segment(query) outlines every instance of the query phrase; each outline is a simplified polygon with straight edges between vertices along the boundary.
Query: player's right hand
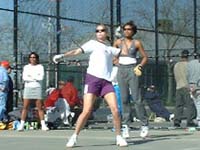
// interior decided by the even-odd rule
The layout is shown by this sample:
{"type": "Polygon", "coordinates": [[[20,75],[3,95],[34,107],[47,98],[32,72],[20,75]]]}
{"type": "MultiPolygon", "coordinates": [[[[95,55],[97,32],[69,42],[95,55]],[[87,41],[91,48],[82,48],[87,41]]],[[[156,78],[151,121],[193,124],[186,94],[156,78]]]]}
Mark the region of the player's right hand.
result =
{"type": "Polygon", "coordinates": [[[61,59],[64,58],[64,54],[57,54],[59,55],[55,55],[53,58],[53,62],[56,64],[58,64],[61,59]]]}

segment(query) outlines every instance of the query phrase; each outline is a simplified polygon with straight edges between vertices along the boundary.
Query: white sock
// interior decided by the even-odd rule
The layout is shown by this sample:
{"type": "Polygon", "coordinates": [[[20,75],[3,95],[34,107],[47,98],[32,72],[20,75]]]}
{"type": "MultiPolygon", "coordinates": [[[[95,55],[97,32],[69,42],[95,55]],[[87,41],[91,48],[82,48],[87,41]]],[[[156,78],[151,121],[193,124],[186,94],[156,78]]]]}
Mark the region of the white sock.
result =
{"type": "Polygon", "coordinates": [[[47,126],[46,125],[44,120],[41,120],[41,126],[43,127],[47,126]]]}
{"type": "Polygon", "coordinates": [[[26,121],[22,120],[20,122],[20,126],[24,126],[25,122],[26,121]]]}
{"type": "Polygon", "coordinates": [[[72,135],[72,137],[77,138],[78,135],[75,133],[72,135]]]}

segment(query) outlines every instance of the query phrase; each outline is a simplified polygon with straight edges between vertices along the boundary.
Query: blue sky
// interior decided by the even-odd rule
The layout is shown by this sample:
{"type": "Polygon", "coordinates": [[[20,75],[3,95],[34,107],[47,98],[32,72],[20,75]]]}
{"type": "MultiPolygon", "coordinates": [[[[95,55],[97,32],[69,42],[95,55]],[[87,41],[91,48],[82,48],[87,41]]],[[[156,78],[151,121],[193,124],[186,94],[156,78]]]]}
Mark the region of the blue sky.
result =
{"type": "Polygon", "coordinates": [[[13,0],[0,0],[0,7],[10,9],[14,8],[13,7],[13,0]]]}
{"type": "MultiPolygon", "coordinates": [[[[1,9],[0,14],[0,23],[8,22],[12,21],[12,17],[13,13],[12,12],[2,11],[1,9]]],[[[9,9],[13,9],[13,0],[0,0],[0,8],[9,9]]]]}

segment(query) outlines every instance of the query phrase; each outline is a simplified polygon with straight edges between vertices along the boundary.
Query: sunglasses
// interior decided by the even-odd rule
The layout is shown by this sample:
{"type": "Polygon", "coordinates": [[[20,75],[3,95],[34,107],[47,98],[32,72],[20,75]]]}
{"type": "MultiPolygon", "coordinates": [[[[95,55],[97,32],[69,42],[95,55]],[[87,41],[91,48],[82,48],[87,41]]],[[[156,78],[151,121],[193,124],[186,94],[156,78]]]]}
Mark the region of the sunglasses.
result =
{"type": "Polygon", "coordinates": [[[31,58],[37,58],[35,57],[28,57],[31,58]]]}
{"type": "Polygon", "coordinates": [[[103,32],[107,31],[104,29],[96,29],[96,33],[103,32]]]}

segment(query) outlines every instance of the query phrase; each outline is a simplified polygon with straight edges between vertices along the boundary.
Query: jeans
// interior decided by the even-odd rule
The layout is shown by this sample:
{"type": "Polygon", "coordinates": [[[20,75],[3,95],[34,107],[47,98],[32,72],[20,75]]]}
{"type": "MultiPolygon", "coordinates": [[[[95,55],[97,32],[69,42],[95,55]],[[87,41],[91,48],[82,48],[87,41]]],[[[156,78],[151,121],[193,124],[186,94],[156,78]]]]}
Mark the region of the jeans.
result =
{"type": "Polygon", "coordinates": [[[0,92],[0,120],[5,119],[6,115],[5,116],[6,109],[7,95],[8,94],[4,92],[0,92]]]}
{"type": "Polygon", "coordinates": [[[166,118],[164,119],[169,120],[170,114],[170,113],[165,107],[162,103],[161,100],[155,100],[152,102],[148,102],[148,105],[151,110],[155,113],[156,113],[156,116],[166,118]]]}

